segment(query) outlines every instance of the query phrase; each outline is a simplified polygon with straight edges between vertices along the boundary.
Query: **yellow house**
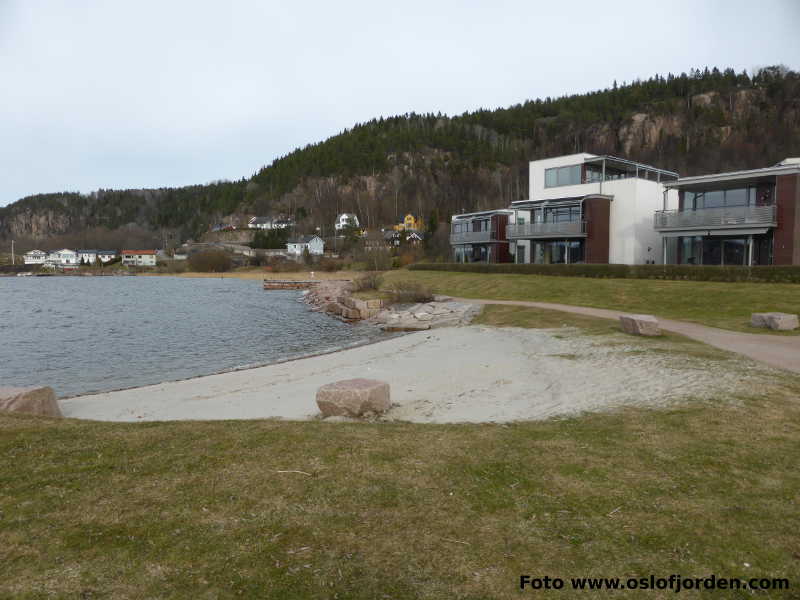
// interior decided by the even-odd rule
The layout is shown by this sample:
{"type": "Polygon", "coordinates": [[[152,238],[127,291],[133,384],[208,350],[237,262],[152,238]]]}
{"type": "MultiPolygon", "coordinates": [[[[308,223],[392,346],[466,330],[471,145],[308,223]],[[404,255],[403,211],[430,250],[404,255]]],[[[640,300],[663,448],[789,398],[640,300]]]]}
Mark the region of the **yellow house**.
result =
{"type": "Polygon", "coordinates": [[[413,214],[410,213],[405,215],[403,222],[394,226],[393,229],[397,231],[412,230],[422,230],[422,218],[417,219],[413,214]]]}

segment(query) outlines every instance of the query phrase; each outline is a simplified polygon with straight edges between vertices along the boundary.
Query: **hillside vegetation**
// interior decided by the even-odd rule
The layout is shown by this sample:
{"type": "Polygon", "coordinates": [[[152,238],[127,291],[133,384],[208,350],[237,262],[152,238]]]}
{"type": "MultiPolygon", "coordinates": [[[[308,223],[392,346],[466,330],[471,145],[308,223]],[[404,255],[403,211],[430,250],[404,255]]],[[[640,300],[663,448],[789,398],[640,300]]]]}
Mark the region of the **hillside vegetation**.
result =
{"type": "Polygon", "coordinates": [[[800,152],[800,74],[782,67],[769,67],[752,76],[731,70],[705,69],[624,84],[585,94],[533,100],[497,110],[482,109],[457,116],[409,114],[364,122],[322,142],[298,149],[270,163],[248,179],[171,189],[135,190],[100,190],[88,195],[73,193],[39,194],[0,209],[0,237],[35,240],[97,228],[112,230],[134,226],[182,239],[205,232],[210,225],[236,213],[284,213],[296,215],[300,228],[330,227],[338,211],[356,212],[366,227],[386,225],[407,211],[444,220],[453,212],[500,206],[527,195],[527,162],[538,158],[582,151],[621,155],[690,175],[731,169],[763,167],[800,152]]]}

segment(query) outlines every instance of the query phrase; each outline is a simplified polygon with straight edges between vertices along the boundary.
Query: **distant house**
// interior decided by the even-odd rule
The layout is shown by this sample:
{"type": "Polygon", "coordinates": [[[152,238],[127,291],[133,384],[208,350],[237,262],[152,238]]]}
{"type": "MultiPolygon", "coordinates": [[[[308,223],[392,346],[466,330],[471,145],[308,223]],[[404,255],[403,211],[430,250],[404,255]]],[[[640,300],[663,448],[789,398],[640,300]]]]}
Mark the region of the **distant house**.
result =
{"type": "Polygon", "coordinates": [[[318,235],[304,235],[288,239],[287,245],[287,251],[289,255],[298,256],[302,256],[307,248],[310,255],[322,255],[324,252],[324,242],[318,235]]]}
{"type": "Polygon", "coordinates": [[[396,247],[400,245],[401,241],[401,232],[393,229],[389,230],[386,230],[382,233],[386,244],[391,247],[396,247]]]}
{"type": "Polygon", "coordinates": [[[334,225],[336,232],[340,231],[348,227],[360,227],[359,221],[357,215],[350,213],[343,213],[338,216],[336,221],[334,225]]]}
{"type": "Polygon", "coordinates": [[[98,250],[79,249],[75,252],[77,252],[79,259],[79,264],[92,264],[96,263],[98,250]]]}
{"type": "Polygon", "coordinates": [[[157,250],[122,250],[122,264],[128,266],[156,266],[156,260],[157,250]]]}
{"type": "Polygon", "coordinates": [[[412,214],[410,213],[405,215],[403,222],[394,226],[395,231],[415,231],[424,229],[423,228],[422,218],[417,218],[412,214]]]}
{"type": "Polygon", "coordinates": [[[403,244],[415,246],[419,245],[424,239],[424,234],[421,232],[413,230],[409,231],[392,229],[390,230],[385,230],[383,234],[386,244],[391,247],[398,247],[403,244]]]}
{"type": "Polygon", "coordinates": [[[389,244],[384,236],[384,232],[372,231],[368,231],[364,236],[364,246],[365,250],[370,251],[378,250],[385,251],[389,250],[389,244]]]}
{"type": "Polygon", "coordinates": [[[62,250],[52,251],[49,253],[45,264],[54,268],[69,269],[76,269],[79,265],[80,260],[78,253],[70,249],[60,249],[62,250]]]}
{"type": "Polygon", "coordinates": [[[407,230],[404,235],[406,243],[413,246],[416,246],[423,242],[425,235],[420,231],[415,230],[409,231],[407,230]]]}
{"type": "Polygon", "coordinates": [[[253,229],[262,229],[266,230],[275,229],[285,229],[291,227],[295,224],[293,219],[290,217],[280,216],[278,217],[253,217],[248,222],[248,228],[253,229]]]}
{"type": "Polygon", "coordinates": [[[48,253],[37,249],[34,249],[24,254],[24,263],[32,265],[43,265],[47,261],[48,253]]]}
{"type": "Polygon", "coordinates": [[[107,263],[117,258],[118,254],[115,250],[97,250],[97,256],[102,263],[107,263]]]}

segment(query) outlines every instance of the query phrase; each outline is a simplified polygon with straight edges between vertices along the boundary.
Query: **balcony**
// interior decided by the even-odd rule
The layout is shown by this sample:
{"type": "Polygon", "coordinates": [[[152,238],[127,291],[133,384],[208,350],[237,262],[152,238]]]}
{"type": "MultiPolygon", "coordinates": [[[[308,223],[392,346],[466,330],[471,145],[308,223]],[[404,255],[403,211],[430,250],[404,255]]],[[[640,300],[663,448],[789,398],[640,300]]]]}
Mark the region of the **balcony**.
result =
{"type": "Polygon", "coordinates": [[[732,229],[756,226],[769,227],[777,226],[776,206],[772,205],[766,206],[738,206],[678,211],[679,210],[657,211],[654,216],[654,226],[655,230],[732,229]]]}
{"type": "Polygon", "coordinates": [[[565,221],[563,222],[530,223],[518,224],[509,224],[506,231],[508,239],[553,238],[586,237],[586,221],[565,221]]]}
{"type": "Polygon", "coordinates": [[[450,244],[456,244],[487,243],[493,241],[497,241],[496,231],[476,231],[451,233],[450,238],[450,244]]]}

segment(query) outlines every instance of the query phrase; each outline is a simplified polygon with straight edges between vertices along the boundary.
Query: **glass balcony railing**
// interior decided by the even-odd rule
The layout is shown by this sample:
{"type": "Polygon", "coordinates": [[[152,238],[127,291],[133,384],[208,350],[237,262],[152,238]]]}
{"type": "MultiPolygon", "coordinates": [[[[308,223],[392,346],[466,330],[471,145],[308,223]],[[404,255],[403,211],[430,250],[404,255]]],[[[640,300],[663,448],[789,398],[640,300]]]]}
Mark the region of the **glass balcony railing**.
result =
{"type": "Polygon", "coordinates": [[[485,243],[497,240],[495,231],[487,230],[486,231],[454,232],[450,234],[450,243],[453,244],[480,243],[485,243]]]}
{"type": "Polygon", "coordinates": [[[737,206],[678,211],[678,210],[657,211],[654,216],[654,226],[655,230],[680,229],[728,228],[747,227],[756,225],[767,226],[777,226],[777,214],[775,205],[766,206],[737,206]]]}
{"type": "Polygon", "coordinates": [[[508,239],[531,238],[564,237],[584,237],[586,234],[586,221],[565,221],[563,222],[529,223],[519,224],[508,224],[506,231],[508,239]]]}

